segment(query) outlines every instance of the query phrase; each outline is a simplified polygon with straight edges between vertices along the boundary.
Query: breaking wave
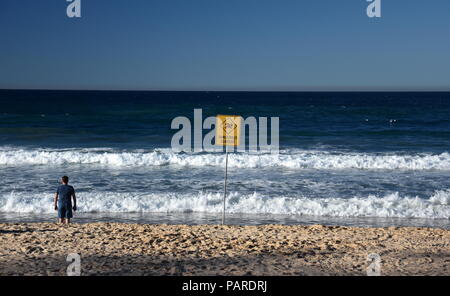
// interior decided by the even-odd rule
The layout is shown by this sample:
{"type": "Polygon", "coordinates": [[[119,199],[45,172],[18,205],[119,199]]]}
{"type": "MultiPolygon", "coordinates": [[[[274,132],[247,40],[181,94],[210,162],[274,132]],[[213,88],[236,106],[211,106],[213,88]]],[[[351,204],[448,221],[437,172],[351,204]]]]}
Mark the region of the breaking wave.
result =
{"type": "MultiPolygon", "coordinates": [[[[231,192],[227,200],[227,213],[306,215],[340,217],[388,217],[442,219],[450,219],[450,190],[441,190],[436,192],[431,196],[425,199],[417,197],[403,197],[396,193],[380,197],[373,195],[362,197],[340,198],[328,198],[296,196],[281,196],[269,197],[255,193],[247,195],[231,192]]],[[[138,212],[142,213],[161,212],[197,212],[218,213],[222,212],[222,194],[202,192],[195,194],[177,194],[173,193],[151,194],[107,192],[91,192],[89,193],[79,193],[78,200],[79,211],[87,213],[99,212],[114,213],[123,213],[138,212]]],[[[52,213],[52,193],[27,195],[13,192],[0,196],[0,212],[37,213],[52,213]]]]}
{"type": "MultiPolygon", "coordinates": [[[[263,153],[259,154],[235,153],[229,155],[229,166],[239,168],[252,168],[281,167],[293,169],[351,169],[374,170],[378,169],[391,170],[397,169],[404,170],[450,170],[450,154],[447,152],[439,154],[423,153],[408,154],[378,153],[335,152],[292,150],[285,150],[277,154],[263,153]]],[[[215,166],[224,166],[225,160],[222,153],[179,153],[173,152],[169,149],[165,149],[146,151],[115,151],[111,149],[67,149],[63,150],[41,149],[14,149],[0,148],[0,166],[41,165],[53,165],[76,164],[97,165],[117,167],[156,166],[190,166],[194,167],[215,166]]]]}

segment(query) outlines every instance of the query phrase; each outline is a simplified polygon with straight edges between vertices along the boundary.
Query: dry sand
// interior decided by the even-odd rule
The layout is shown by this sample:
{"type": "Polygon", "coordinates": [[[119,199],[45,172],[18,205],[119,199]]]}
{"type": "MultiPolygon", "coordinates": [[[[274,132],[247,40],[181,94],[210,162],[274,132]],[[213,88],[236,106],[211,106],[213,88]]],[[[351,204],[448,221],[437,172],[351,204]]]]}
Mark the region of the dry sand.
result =
{"type": "Polygon", "coordinates": [[[0,224],[0,275],[65,275],[68,264],[65,259],[69,253],[81,253],[81,275],[365,275],[368,265],[367,256],[374,252],[381,256],[381,275],[450,275],[450,230],[423,228],[366,228],[327,226],[287,226],[277,225],[255,226],[228,226],[206,225],[197,226],[175,225],[146,225],[107,223],[60,225],[49,223],[32,223],[28,224],[0,224]]]}

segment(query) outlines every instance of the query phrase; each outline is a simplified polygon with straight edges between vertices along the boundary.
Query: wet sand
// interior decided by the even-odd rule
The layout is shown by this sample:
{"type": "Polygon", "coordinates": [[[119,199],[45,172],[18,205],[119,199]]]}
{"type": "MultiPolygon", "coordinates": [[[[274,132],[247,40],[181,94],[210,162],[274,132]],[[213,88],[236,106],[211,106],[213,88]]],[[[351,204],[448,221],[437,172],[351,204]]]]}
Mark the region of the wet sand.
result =
{"type": "Polygon", "coordinates": [[[30,223],[26,224],[0,224],[0,275],[65,275],[68,264],[66,260],[68,253],[79,253],[81,257],[81,275],[366,275],[370,263],[367,259],[369,254],[376,253],[381,257],[380,275],[450,275],[450,230],[431,228],[404,227],[368,228],[329,226],[296,226],[274,225],[257,226],[183,225],[148,225],[109,223],[59,225],[52,223],[30,223]]]}

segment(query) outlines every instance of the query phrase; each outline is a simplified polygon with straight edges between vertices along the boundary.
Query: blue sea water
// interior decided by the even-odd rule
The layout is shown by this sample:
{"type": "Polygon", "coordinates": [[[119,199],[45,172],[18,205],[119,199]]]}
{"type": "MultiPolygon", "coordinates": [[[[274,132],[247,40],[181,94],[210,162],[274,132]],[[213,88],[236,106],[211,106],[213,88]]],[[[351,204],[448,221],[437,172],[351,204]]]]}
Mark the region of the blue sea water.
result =
{"type": "Polygon", "coordinates": [[[230,223],[247,224],[272,223],[317,223],[366,226],[411,225],[449,227],[450,203],[450,93],[354,92],[172,92],[0,90],[0,221],[42,221],[54,218],[52,199],[60,176],[69,175],[79,197],[79,221],[117,221],[159,223],[217,223],[221,217],[225,157],[222,152],[175,152],[170,149],[171,139],[176,130],[170,128],[172,119],[178,116],[193,118],[193,109],[202,108],[204,118],[221,114],[280,118],[280,153],[232,153],[229,157],[229,195],[226,203],[230,223]]]}

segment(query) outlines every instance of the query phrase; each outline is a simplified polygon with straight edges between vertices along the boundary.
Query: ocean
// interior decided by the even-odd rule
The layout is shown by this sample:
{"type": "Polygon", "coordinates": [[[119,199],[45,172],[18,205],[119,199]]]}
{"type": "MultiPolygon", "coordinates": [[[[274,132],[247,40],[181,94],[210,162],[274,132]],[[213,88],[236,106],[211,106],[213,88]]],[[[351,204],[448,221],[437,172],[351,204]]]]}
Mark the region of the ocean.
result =
{"type": "Polygon", "coordinates": [[[424,226],[450,228],[450,93],[440,92],[234,92],[74,91],[0,90],[0,222],[28,222],[51,221],[56,219],[52,201],[60,177],[67,174],[77,193],[78,207],[74,222],[105,221],[135,223],[163,223],[212,224],[221,222],[225,157],[223,152],[176,152],[171,150],[171,138],[178,131],[171,129],[171,120],[178,116],[193,118],[195,108],[202,108],[204,118],[221,114],[234,114],[246,117],[280,117],[280,153],[229,153],[227,215],[229,224],[315,224],[371,226],[424,226]]]}

